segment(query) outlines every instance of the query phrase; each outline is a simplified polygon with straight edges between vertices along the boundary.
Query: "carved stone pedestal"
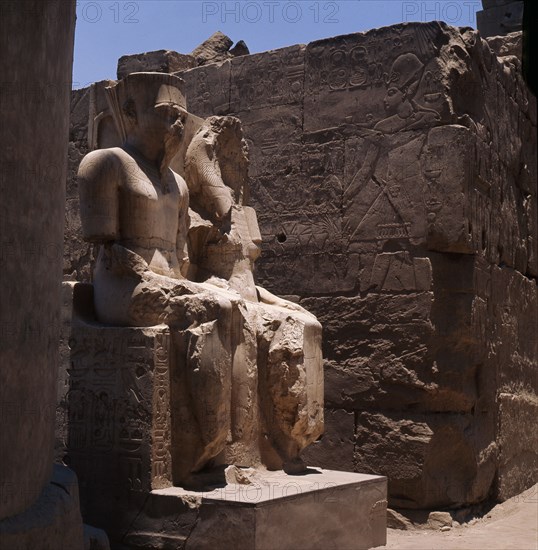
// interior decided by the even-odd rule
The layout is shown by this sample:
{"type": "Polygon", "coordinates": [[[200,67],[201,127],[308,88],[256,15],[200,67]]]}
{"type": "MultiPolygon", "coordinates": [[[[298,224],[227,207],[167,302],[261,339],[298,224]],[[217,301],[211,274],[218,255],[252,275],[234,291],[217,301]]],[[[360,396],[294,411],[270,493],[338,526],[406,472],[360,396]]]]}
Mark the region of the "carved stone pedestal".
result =
{"type": "Polygon", "coordinates": [[[292,476],[279,471],[258,473],[256,480],[249,484],[228,484],[208,492],[187,491],[176,487],[153,491],[124,541],[125,548],[138,549],[157,547],[164,549],[183,548],[201,550],[209,549],[278,550],[352,550],[366,549],[386,545],[386,509],[387,481],[385,477],[309,468],[307,474],[292,476]]]}
{"type": "Polygon", "coordinates": [[[79,478],[81,509],[85,522],[104,529],[112,540],[121,540],[138,514],[150,490],[171,486],[169,366],[169,330],[165,325],[147,328],[107,327],[92,321],[92,285],[64,283],[64,327],[62,334],[57,416],[56,451],[57,460],[62,460],[74,470],[79,478]]]}
{"type": "Polygon", "coordinates": [[[173,486],[171,463],[173,441],[170,391],[171,349],[169,329],[165,325],[147,328],[113,327],[97,323],[92,317],[92,285],[64,283],[64,324],[58,400],[57,457],[67,463],[79,476],[82,513],[85,521],[107,531],[113,549],[182,548],[287,549],[360,549],[385,544],[387,478],[376,476],[312,469],[300,476],[262,470],[216,467],[211,474],[200,474],[200,490],[189,491],[173,486]]]}

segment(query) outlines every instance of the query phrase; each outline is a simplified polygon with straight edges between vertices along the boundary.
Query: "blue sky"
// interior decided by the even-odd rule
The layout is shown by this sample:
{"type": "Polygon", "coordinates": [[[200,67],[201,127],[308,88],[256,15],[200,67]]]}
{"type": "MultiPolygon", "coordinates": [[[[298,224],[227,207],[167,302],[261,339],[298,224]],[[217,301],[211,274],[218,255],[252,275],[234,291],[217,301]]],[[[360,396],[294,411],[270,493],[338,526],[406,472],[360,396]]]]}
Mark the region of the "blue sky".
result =
{"type": "Polygon", "coordinates": [[[457,26],[475,26],[476,11],[482,9],[480,0],[446,0],[428,1],[406,0],[307,0],[289,1],[267,0],[217,0],[213,1],[205,0],[78,0],[73,79],[73,88],[79,88],[99,80],[116,77],[117,59],[123,55],[162,49],[170,49],[187,54],[218,29],[237,41],[243,39],[252,53],[259,52],[337,35],[363,31],[404,21],[442,20],[457,26]]]}

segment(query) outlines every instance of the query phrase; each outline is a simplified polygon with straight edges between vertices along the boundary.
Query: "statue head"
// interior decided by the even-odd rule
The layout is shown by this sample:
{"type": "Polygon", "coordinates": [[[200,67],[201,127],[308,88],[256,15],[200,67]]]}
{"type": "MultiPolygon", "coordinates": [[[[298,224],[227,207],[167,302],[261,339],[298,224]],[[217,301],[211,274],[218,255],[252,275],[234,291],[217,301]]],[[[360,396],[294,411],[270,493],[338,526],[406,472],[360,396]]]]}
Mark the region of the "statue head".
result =
{"type": "Polygon", "coordinates": [[[237,118],[230,116],[216,116],[206,119],[198,132],[190,143],[186,154],[185,171],[193,208],[200,207],[204,210],[214,223],[219,223],[226,218],[234,204],[247,206],[248,202],[248,152],[247,145],[244,139],[240,122],[237,118]]]}
{"type": "Polygon", "coordinates": [[[180,146],[187,114],[185,98],[181,90],[184,81],[178,77],[163,73],[132,73],[112,86],[106,88],[108,101],[119,133],[123,142],[137,149],[152,160],[158,160],[162,163],[163,158],[169,162],[177,152],[180,146]]]}

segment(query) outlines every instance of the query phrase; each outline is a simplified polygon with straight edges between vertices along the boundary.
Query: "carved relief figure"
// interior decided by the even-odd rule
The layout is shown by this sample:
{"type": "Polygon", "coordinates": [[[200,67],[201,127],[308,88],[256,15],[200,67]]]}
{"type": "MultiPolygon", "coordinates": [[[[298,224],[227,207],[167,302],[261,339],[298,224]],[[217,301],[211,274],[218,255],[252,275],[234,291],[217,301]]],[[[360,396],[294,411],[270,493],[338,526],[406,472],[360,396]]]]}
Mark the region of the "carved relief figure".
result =
{"type": "Polygon", "coordinates": [[[421,194],[423,183],[423,175],[420,169],[420,160],[426,137],[422,134],[410,136],[407,131],[431,127],[439,121],[439,113],[417,104],[415,97],[423,79],[424,65],[413,53],[405,53],[396,58],[386,79],[387,88],[383,103],[387,117],[379,121],[372,129],[364,128],[355,131],[364,143],[361,165],[352,177],[344,193],[344,204],[349,252],[361,252],[364,266],[361,275],[361,289],[398,290],[404,287],[418,289],[427,285],[428,276],[422,274],[422,266],[417,266],[408,250],[425,236],[424,216],[417,215],[416,209],[424,209],[424,198],[421,194]]]}
{"type": "Polygon", "coordinates": [[[383,103],[388,116],[375,125],[375,129],[385,133],[392,133],[404,130],[413,130],[433,123],[439,119],[439,114],[434,110],[419,105],[414,99],[424,72],[424,66],[417,56],[411,53],[406,53],[398,57],[394,62],[386,82],[387,88],[383,103]]]}
{"type": "MultiPolygon", "coordinates": [[[[196,241],[196,227],[206,227],[206,234],[192,247],[194,264],[190,265],[186,246],[189,226],[189,191],[184,179],[170,168],[170,163],[182,148],[183,134],[188,115],[179,77],[157,73],[134,73],[108,89],[110,104],[123,146],[94,151],[85,157],[78,172],[84,239],[101,245],[94,273],[94,303],[98,321],[112,325],[146,327],[165,323],[170,327],[173,357],[171,361],[172,465],[174,483],[190,484],[194,474],[209,465],[224,464],[277,467],[300,464],[299,452],[322,432],[322,403],[320,329],[315,317],[255,286],[251,268],[258,253],[259,235],[254,211],[243,205],[247,182],[239,181],[237,189],[224,185],[214,171],[201,169],[195,142],[187,156],[193,188],[205,210],[206,226],[194,215],[191,241],[196,241]],[[265,309],[259,312],[255,304],[265,300],[265,309]]],[[[241,150],[232,152],[230,164],[223,163],[221,176],[228,182],[241,159],[241,150]]],[[[203,157],[218,160],[219,143],[209,143],[203,157]]]]}

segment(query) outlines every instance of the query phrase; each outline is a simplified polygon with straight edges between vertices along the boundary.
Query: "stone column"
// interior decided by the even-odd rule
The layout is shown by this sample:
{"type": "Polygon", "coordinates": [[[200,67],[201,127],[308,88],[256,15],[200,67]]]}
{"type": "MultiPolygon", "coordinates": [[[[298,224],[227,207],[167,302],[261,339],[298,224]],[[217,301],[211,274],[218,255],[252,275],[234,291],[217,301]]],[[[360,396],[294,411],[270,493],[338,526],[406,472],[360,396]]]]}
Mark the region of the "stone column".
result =
{"type": "Polygon", "coordinates": [[[3,71],[0,100],[0,140],[1,192],[0,224],[2,265],[2,283],[0,287],[0,419],[0,547],[5,548],[78,548],[83,541],[75,478],[54,478],[54,486],[50,484],[53,474],[54,421],[61,299],[62,255],[69,111],[75,20],[75,0],[5,0],[0,5],[0,48],[3,71]],[[38,513],[42,516],[38,529],[42,538],[27,534],[39,524],[33,522],[38,513]],[[57,485],[64,487],[70,497],[69,503],[61,492],[57,485]],[[61,521],[77,522],[74,531],[61,521]],[[43,532],[54,524],[54,537],[43,532]]]}

